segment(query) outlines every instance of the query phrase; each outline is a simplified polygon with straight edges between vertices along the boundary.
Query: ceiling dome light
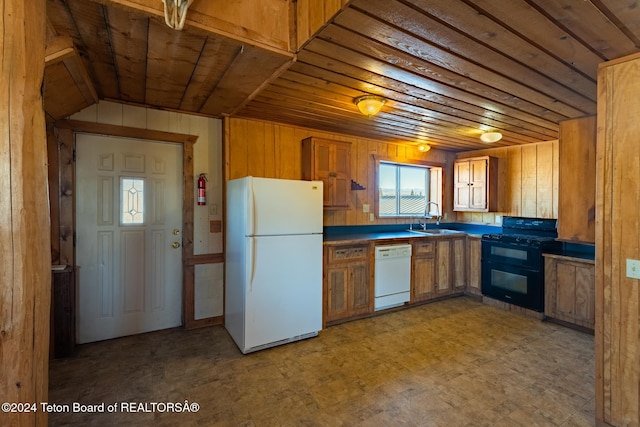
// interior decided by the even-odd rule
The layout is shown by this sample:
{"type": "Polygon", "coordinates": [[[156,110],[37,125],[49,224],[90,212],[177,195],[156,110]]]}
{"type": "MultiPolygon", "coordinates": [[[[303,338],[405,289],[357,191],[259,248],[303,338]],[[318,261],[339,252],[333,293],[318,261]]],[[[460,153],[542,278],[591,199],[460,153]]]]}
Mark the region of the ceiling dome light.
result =
{"type": "Polygon", "coordinates": [[[384,98],[378,96],[372,95],[365,95],[354,99],[354,102],[357,106],[360,112],[365,115],[369,117],[373,116],[379,112],[386,101],[384,98]]]}
{"type": "Polygon", "coordinates": [[[432,148],[427,144],[421,144],[418,146],[418,150],[422,152],[426,152],[430,150],[432,148]]]}
{"type": "Polygon", "coordinates": [[[494,131],[490,131],[492,132],[487,132],[483,133],[480,137],[481,141],[487,143],[493,143],[498,141],[502,139],[502,135],[500,132],[494,131]]]}

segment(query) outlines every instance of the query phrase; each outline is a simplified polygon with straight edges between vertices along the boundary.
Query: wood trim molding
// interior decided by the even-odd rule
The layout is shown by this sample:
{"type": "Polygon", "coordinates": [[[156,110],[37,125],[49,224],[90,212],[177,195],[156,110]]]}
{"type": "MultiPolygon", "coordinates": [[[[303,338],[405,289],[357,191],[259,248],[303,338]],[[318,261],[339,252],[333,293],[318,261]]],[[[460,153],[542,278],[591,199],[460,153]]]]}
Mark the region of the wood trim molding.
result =
{"type": "Polygon", "coordinates": [[[224,262],[224,253],[217,253],[215,254],[210,254],[194,255],[186,260],[186,264],[191,266],[207,264],[215,264],[224,262]]]}
{"type": "Polygon", "coordinates": [[[223,325],[224,323],[224,316],[215,316],[217,317],[213,317],[195,320],[192,323],[190,329],[200,328],[205,327],[219,325],[223,325]]]}
{"type": "MultiPolygon", "coordinates": [[[[193,187],[194,179],[193,146],[199,136],[106,124],[71,120],[60,120],[55,122],[55,126],[60,134],[65,135],[64,140],[71,147],[75,147],[75,134],[84,133],[147,140],[151,140],[182,144],[183,148],[183,228],[182,233],[183,237],[182,250],[183,282],[182,290],[183,300],[183,325],[186,329],[223,323],[215,317],[213,318],[194,320],[195,278],[195,265],[224,262],[224,256],[220,254],[194,255],[193,251],[194,231],[194,194],[193,187]]],[[[64,176],[65,172],[73,171],[74,166],[72,161],[62,164],[60,174],[64,176]]],[[[70,206],[71,212],[60,213],[68,216],[75,219],[75,208],[70,206]]],[[[70,257],[75,267],[75,253],[70,257]]],[[[73,226],[75,234],[75,222],[73,226]]]]}
{"type": "Polygon", "coordinates": [[[61,129],[70,129],[77,133],[87,133],[110,136],[116,136],[128,138],[151,140],[185,144],[194,144],[197,140],[199,136],[138,128],[114,125],[73,120],[59,120],[55,122],[55,127],[61,129]]]}

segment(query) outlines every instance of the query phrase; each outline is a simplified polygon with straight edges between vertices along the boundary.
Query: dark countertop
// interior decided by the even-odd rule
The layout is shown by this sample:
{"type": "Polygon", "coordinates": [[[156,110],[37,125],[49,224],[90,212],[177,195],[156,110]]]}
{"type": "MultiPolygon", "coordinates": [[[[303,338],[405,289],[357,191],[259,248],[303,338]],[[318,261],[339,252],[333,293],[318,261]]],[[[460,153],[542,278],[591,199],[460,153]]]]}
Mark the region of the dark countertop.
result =
{"type": "Polygon", "coordinates": [[[466,236],[467,234],[463,232],[459,233],[445,234],[440,235],[424,234],[419,232],[401,231],[388,231],[386,232],[352,233],[350,234],[324,235],[324,243],[329,244],[336,243],[340,244],[351,243],[359,243],[363,241],[375,241],[382,240],[403,239],[426,238],[439,238],[461,236],[466,236]]]}
{"type": "Polygon", "coordinates": [[[595,257],[595,246],[591,244],[563,241],[560,248],[545,251],[543,255],[562,257],[566,259],[572,259],[578,261],[594,263],[595,257]]]}
{"type": "Polygon", "coordinates": [[[337,244],[360,243],[364,241],[375,241],[399,239],[432,238],[449,238],[457,236],[464,236],[481,237],[483,233],[498,232],[502,231],[500,227],[462,223],[441,223],[439,227],[430,224],[426,231],[437,229],[449,229],[459,231],[462,233],[435,235],[420,234],[422,233],[408,231],[410,225],[406,224],[402,224],[351,226],[335,226],[325,227],[324,234],[324,244],[337,244]]]}
{"type": "MultiPolygon", "coordinates": [[[[409,224],[400,224],[361,226],[339,226],[325,227],[323,238],[325,245],[355,244],[372,241],[397,240],[409,240],[417,238],[428,238],[432,239],[447,238],[458,236],[468,236],[474,238],[481,238],[482,234],[489,233],[501,233],[501,227],[466,223],[441,223],[439,227],[429,225],[426,231],[439,228],[457,230],[463,234],[453,234],[431,235],[408,231],[409,224]]],[[[545,255],[583,262],[594,263],[595,256],[594,245],[569,242],[563,242],[562,246],[556,250],[546,251],[545,255]]]]}

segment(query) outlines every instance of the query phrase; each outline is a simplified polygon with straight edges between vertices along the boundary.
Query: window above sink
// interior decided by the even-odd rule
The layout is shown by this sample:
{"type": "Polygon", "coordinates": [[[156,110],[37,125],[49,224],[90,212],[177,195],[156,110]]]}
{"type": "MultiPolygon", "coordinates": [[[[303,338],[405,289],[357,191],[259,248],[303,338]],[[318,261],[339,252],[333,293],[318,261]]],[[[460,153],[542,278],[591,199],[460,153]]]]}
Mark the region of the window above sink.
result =
{"type": "Polygon", "coordinates": [[[419,162],[405,163],[382,159],[376,159],[376,166],[378,197],[376,201],[376,215],[381,218],[404,217],[409,218],[414,217],[437,216],[441,214],[439,208],[442,204],[443,184],[443,167],[429,164],[425,162],[419,162]]]}

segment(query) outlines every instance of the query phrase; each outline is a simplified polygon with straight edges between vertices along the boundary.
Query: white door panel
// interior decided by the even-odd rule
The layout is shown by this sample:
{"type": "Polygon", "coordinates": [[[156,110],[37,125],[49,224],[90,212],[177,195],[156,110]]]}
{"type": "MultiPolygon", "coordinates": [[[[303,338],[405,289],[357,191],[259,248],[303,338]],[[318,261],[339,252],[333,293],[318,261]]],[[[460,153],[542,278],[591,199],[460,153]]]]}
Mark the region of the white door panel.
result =
{"type": "Polygon", "coordinates": [[[76,137],[76,187],[77,263],[79,267],[78,312],[78,343],[84,343],[178,326],[181,322],[182,292],[182,247],[172,248],[173,242],[181,244],[182,206],[182,149],[181,145],[80,134],[76,137]]]}

